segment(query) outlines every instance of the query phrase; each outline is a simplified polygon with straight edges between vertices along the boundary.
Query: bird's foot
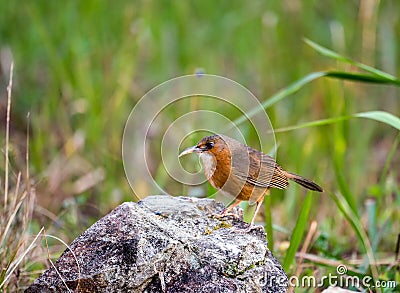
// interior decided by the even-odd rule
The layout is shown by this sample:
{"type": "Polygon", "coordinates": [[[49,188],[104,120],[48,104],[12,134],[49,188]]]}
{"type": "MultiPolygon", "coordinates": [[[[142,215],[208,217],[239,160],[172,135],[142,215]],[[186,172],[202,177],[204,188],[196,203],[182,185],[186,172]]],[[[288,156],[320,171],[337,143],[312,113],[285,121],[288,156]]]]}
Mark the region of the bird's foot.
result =
{"type": "Polygon", "coordinates": [[[218,219],[222,219],[226,217],[232,217],[236,219],[241,219],[240,215],[239,215],[235,213],[231,213],[227,212],[227,213],[224,212],[220,214],[216,214],[212,215],[212,217],[218,219]]]}
{"type": "Polygon", "coordinates": [[[251,224],[245,229],[243,230],[247,233],[250,232],[254,230],[260,230],[264,231],[264,227],[261,225],[257,225],[251,224]]]}
{"type": "Polygon", "coordinates": [[[263,231],[265,231],[264,230],[263,226],[250,225],[246,228],[242,228],[234,227],[230,228],[235,232],[246,234],[252,231],[258,230],[263,231]]]}
{"type": "MultiPolygon", "coordinates": [[[[235,226],[230,227],[230,230],[234,232],[243,233],[245,234],[255,230],[265,231],[264,230],[263,226],[259,225],[254,225],[254,223],[248,224],[248,227],[244,228],[235,226]]],[[[239,215],[235,213],[231,213],[227,212],[227,213],[222,212],[221,214],[214,214],[210,216],[215,219],[221,220],[227,217],[233,217],[234,219],[243,221],[242,217],[239,215]]],[[[246,223],[242,223],[242,225],[244,224],[246,223]]]]}

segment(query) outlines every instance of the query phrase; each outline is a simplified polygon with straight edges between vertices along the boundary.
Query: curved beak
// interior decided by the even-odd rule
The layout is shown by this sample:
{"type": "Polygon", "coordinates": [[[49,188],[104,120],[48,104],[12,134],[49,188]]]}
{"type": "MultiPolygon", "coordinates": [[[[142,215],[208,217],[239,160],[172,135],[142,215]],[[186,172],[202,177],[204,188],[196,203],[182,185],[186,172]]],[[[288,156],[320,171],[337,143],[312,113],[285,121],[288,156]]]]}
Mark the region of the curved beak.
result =
{"type": "Polygon", "coordinates": [[[199,152],[199,148],[196,147],[198,146],[194,146],[190,147],[184,150],[180,153],[178,157],[180,157],[191,153],[195,153],[199,152]]]}

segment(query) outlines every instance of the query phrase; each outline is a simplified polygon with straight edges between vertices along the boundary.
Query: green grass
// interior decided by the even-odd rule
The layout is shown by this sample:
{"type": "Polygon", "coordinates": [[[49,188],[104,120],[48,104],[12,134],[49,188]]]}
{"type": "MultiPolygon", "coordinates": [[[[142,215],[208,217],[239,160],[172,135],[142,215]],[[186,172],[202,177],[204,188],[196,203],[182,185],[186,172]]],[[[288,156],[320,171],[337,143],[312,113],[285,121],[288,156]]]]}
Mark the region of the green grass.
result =
{"type": "MultiPolygon", "coordinates": [[[[326,193],[307,195],[304,190],[293,184],[285,191],[273,190],[260,221],[265,219],[270,246],[289,274],[298,273],[299,253],[311,222],[319,224],[300,266],[300,274],[335,273],[337,261],[349,265],[356,274],[400,281],[394,260],[395,248],[400,226],[399,152],[400,106],[399,71],[400,21],[396,12],[400,10],[400,1],[254,1],[250,3],[239,1],[178,1],[172,5],[166,1],[120,1],[110,4],[105,1],[0,1],[0,43],[2,72],[0,82],[3,94],[0,98],[1,131],[0,190],[4,191],[5,171],[4,150],[6,101],[3,97],[8,83],[9,58],[7,52],[11,52],[15,63],[10,127],[8,208],[0,207],[1,223],[7,222],[15,210],[15,219],[0,249],[1,266],[6,269],[28,246],[44,225],[47,234],[55,235],[69,243],[92,223],[122,202],[136,199],[126,181],[121,160],[121,140],[125,121],[136,102],[151,88],[173,77],[193,73],[200,68],[207,73],[222,75],[239,82],[258,97],[276,130],[277,160],[285,169],[313,179],[325,188],[326,193]],[[25,155],[28,111],[30,115],[29,161],[30,185],[26,180],[25,155]],[[22,199],[26,186],[33,186],[36,195],[35,205],[22,199]],[[21,171],[20,188],[16,193],[19,171],[21,171]]],[[[165,118],[170,122],[188,112],[205,107],[219,112],[239,124],[249,144],[257,147],[257,137],[240,112],[229,106],[203,99],[180,102],[164,110],[165,118]]],[[[27,254],[19,267],[19,279],[13,275],[2,289],[11,292],[28,285],[48,263],[46,247],[43,241],[41,248],[27,254]]],[[[151,172],[173,194],[185,194],[188,189],[173,181],[163,169],[158,149],[162,132],[161,128],[152,138],[151,172]]],[[[65,247],[49,240],[50,257],[56,257],[65,247]]],[[[209,195],[214,190],[205,184],[202,190],[209,195]]],[[[0,283],[4,280],[6,270],[0,272],[0,283]]],[[[151,190],[145,183],[142,190],[151,190]]]]}

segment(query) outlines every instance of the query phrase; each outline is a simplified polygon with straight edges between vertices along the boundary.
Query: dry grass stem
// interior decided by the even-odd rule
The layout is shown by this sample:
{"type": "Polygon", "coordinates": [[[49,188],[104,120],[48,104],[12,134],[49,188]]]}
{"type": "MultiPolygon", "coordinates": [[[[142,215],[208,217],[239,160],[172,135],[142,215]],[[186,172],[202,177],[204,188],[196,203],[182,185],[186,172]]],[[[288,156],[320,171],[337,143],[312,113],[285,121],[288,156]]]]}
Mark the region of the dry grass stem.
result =
{"type": "Polygon", "coordinates": [[[12,62],[11,61],[9,83],[7,87],[7,107],[6,128],[6,137],[5,158],[5,175],[4,196],[4,206],[5,210],[7,209],[8,197],[8,185],[9,177],[8,179],[9,155],[8,157],[9,151],[9,138],[10,118],[11,104],[13,72],[14,67],[14,63],[12,62]]]}
{"type": "MultiPolygon", "coordinates": [[[[298,277],[299,277],[302,271],[302,265],[303,259],[302,255],[304,255],[308,249],[310,245],[311,241],[315,234],[315,233],[317,230],[318,225],[316,221],[312,221],[310,225],[310,227],[303,245],[301,249],[299,258],[296,265],[296,269],[295,276],[298,277]]],[[[289,293],[293,292],[294,288],[295,287],[290,286],[288,290],[289,293]]]]}

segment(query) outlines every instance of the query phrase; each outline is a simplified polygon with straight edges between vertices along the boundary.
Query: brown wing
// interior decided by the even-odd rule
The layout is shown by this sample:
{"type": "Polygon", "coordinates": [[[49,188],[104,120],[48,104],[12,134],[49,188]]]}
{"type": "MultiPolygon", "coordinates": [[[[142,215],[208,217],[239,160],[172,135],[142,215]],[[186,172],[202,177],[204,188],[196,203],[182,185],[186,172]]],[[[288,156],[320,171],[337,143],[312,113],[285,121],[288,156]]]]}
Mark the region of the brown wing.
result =
{"type": "Polygon", "coordinates": [[[288,180],[281,167],[277,164],[273,158],[254,149],[248,146],[247,151],[246,157],[245,159],[241,153],[242,158],[240,160],[241,163],[245,161],[249,163],[249,167],[242,166],[239,168],[233,168],[235,174],[244,180],[249,184],[257,187],[264,188],[274,188],[285,189],[289,185],[288,180]],[[246,174],[243,172],[248,172],[246,174]]]}
{"type": "Polygon", "coordinates": [[[249,152],[250,156],[251,166],[247,182],[258,187],[269,188],[273,188],[286,189],[289,184],[288,180],[281,167],[277,164],[273,158],[256,150],[250,148],[249,152]]]}

